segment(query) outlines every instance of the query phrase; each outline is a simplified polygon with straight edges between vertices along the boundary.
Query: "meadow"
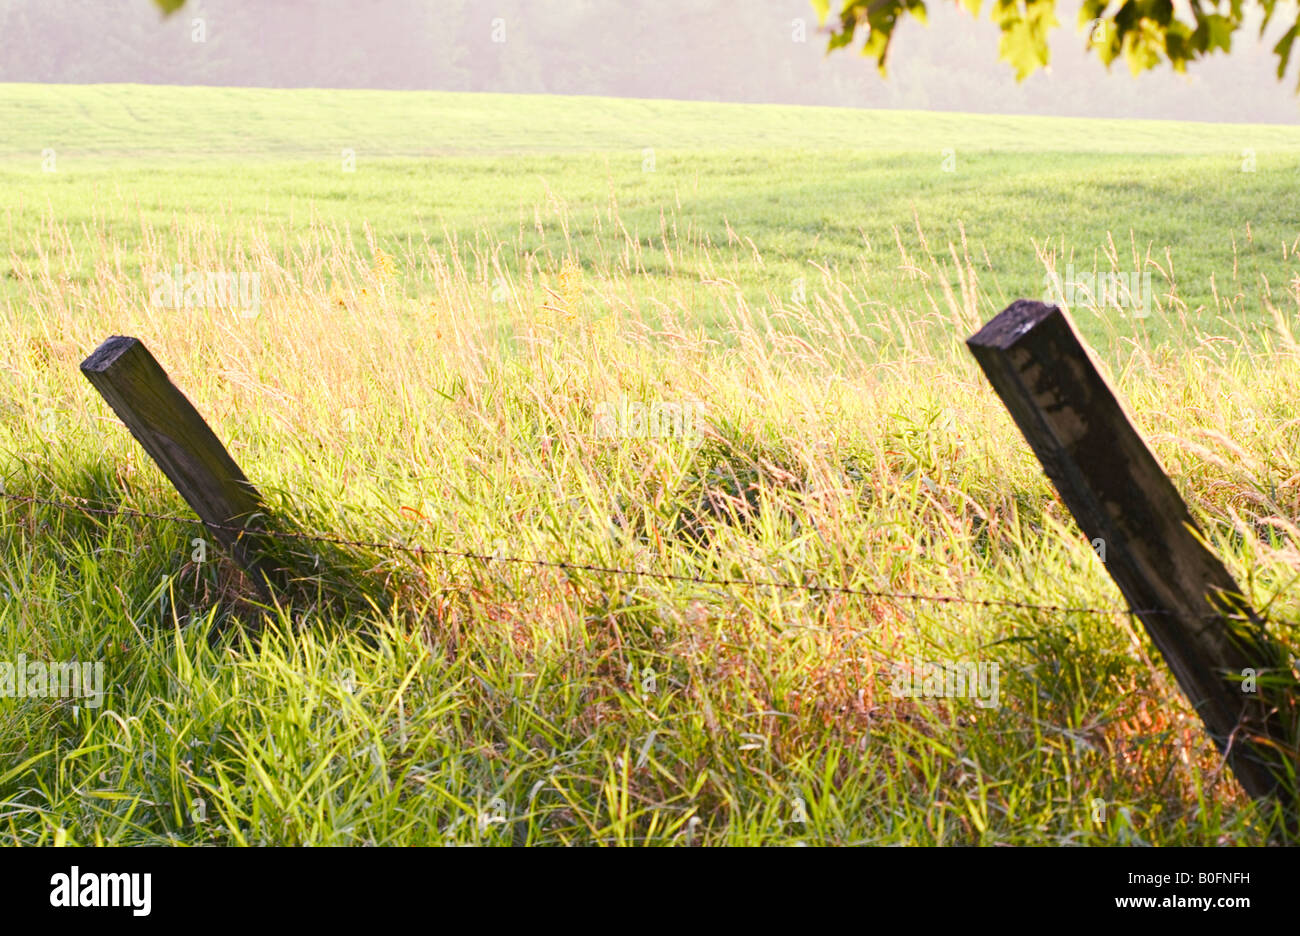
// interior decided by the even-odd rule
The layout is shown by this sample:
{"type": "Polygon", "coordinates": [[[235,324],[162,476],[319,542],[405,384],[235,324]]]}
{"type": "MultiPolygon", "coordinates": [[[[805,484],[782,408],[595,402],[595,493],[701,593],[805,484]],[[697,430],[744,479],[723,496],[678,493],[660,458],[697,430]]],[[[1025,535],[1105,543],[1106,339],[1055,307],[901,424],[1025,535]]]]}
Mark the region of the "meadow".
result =
{"type": "MultiPolygon", "coordinates": [[[[1256,844],[1278,834],[1277,819],[1238,790],[1141,629],[1124,614],[1064,612],[712,583],[725,578],[1107,610],[1123,602],[961,342],[1015,297],[1042,295],[1048,271],[1151,272],[1152,309],[1078,302],[1069,309],[1217,550],[1256,603],[1281,623],[1300,616],[1300,484],[1298,200],[1300,129],[493,95],[0,85],[1,325],[0,380],[0,660],[102,661],[103,704],[0,696],[0,838],[12,843],[345,844],[1256,844]],[[139,336],[204,415],[285,526],[349,543],[287,542],[281,558],[294,580],[269,607],[195,524],[55,508],[24,496],[174,516],[188,509],[76,368],[111,333],[139,336]],[[919,660],[997,663],[999,700],[899,697],[890,687],[919,660]],[[256,309],[153,301],[156,274],[174,270],[256,272],[256,309]],[[630,403],[697,406],[698,436],[601,425],[596,415],[630,403]],[[513,557],[676,575],[675,579],[503,561],[513,557]],[[379,548],[385,542],[496,556],[487,561],[379,548]]],[[[1278,623],[1275,636],[1295,648],[1295,626],[1278,623]]]]}

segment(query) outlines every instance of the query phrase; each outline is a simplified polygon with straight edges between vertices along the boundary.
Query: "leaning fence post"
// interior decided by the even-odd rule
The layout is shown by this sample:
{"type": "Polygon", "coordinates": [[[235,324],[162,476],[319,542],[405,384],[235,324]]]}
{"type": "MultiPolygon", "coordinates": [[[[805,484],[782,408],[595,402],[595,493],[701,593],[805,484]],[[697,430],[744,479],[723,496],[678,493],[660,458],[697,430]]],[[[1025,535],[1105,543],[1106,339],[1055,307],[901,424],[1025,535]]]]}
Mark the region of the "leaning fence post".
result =
{"type": "Polygon", "coordinates": [[[1262,623],[1219,558],[1206,546],[1181,496],[1129,420],[1108,383],[1093,364],[1069,317],[1060,308],[1029,300],[1016,301],[967,340],[967,344],[1086,536],[1105,543],[1105,566],[1145,628],[1245,790],[1256,798],[1281,793],[1294,807],[1295,783],[1281,783],[1294,772],[1297,740],[1294,684],[1286,652],[1269,638],[1262,623]],[[1261,675],[1252,686],[1247,670],[1261,675]]]}
{"type": "Polygon", "coordinates": [[[173,383],[146,347],[135,337],[114,336],[105,340],[79,367],[212,533],[251,577],[262,598],[268,599],[260,520],[263,515],[262,498],[191,403],[173,383]]]}

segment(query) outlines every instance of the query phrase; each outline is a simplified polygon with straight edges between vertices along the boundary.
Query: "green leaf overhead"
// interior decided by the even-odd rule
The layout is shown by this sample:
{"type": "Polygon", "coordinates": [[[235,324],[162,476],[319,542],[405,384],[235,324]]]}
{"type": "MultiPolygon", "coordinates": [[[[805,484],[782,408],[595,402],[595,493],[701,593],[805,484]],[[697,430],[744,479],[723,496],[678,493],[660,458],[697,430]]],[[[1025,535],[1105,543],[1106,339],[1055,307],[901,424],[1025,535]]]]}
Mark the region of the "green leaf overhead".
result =
{"type": "MultiPolygon", "coordinates": [[[[1178,72],[1185,72],[1188,64],[1218,52],[1231,53],[1233,37],[1247,24],[1248,14],[1262,14],[1261,35],[1271,22],[1281,0],[1192,0],[1176,9],[1172,0],[1084,0],[1076,23],[1087,49],[1094,51],[1107,67],[1121,57],[1135,74],[1166,63],[1178,72]]],[[[925,21],[925,6],[921,0],[838,0],[838,12],[833,12],[837,0],[811,0],[821,23],[829,29],[828,50],[849,47],[859,38],[862,54],[873,58],[883,75],[897,26],[909,15],[925,21]]],[[[1002,30],[997,55],[1015,70],[1018,81],[1050,63],[1049,32],[1060,25],[1056,15],[1056,0],[993,0],[988,15],[1002,30]]],[[[1290,15],[1298,17],[1273,48],[1279,79],[1285,75],[1295,40],[1300,33],[1300,16],[1290,4],[1290,15]]],[[[952,0],[973,16],[981,15],[983,0],[952,0]]]]}

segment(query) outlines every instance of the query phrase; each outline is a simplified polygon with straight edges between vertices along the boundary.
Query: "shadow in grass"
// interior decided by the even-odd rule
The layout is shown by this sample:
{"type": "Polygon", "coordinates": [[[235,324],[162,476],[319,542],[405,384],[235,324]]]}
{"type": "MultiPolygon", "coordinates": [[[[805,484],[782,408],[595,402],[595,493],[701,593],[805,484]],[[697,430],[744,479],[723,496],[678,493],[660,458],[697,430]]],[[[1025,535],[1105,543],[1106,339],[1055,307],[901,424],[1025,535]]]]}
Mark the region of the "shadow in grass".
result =
{"type": "Polygon", "coordinates": [[[372,550],[327,541],[336,538],[326,526],[311,526],[311,517],[295,518],[271,504],[261,522],[266,533],[260,537],[262,567],[272,586],[268,592],[231,558],[178,494],[161,486],[142,491],[124,483],[111,467],[94,463],[77,466],[62,465],[55,476],[27,464],[3,478],[3,491],[9,496],[0,506],[5,528],[33,538],[49,537],[64,543],[81,542],[91,554],[128,553],[135,573],[120,580],[128,596],[145,600],[161,588],[182,624],[211,620],[213,639],[233,629],[258,634],[268,614],[283,614],[295,627],[305,626],[347,629],[350,621],[375,619],[388,609],[392,597],[381,587],[372,587],[379,565],[372,550]]]}
{"type": "MultiPolygon", "coordinates": [[[[776,509],[778,526],[798,535],[800,523],[796,511],[769,498],[764,502],[763,492],[784,492],[799,496],[805,491],[800,469],[779,447],[758,439],[724,423],[718,427],[718,435],[705,440],[697,450],[693,466],[667,503],[677,505],[669,525],[672,536],[706,550],[722,528],[729,527],[756,536],[763,525],[765,510],[776,509]]],[[[630,525],[638,534],[648,537],[644,517],[635,512],[630,525]]]]}

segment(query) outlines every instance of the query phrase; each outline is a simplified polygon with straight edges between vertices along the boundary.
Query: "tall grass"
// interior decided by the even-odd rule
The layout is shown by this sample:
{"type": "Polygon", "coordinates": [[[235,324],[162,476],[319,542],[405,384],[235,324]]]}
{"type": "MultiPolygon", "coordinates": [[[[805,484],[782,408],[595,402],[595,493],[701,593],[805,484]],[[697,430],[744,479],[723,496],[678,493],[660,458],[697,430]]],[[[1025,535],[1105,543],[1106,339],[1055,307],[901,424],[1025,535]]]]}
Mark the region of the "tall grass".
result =
{"type": "MultiPolygon", "coordinates": [[[[1276,817],[1240,793],[1143,633],[1124,615],[1058,613],[699,583],[418,555],[357,546],[291,548],[295,582],[275,606],[256,608],[247,581],[215,550],[196,561],[201,528],[8,503],[0,507],[0,658],[103,661],[107,693],[100,708],[51,698],[0,698],[0,829],[14,843],[1097,844],[1258,843],[1278,832],[1276,817]],[[894,679],[918,660],[998,663],[1001,704],[895,696],[894,679]]],[[[1120,607],[1121,599],[960,343],[997,306],[963,242],[900,251],[899,276],[916,280],[929,304],[911,313],[878,301],[865,271],[814,271],[802,294],[747,298],[735,253],[676,229],[669,211],[657,240],[630,235],[612,206],[597,233],[576,243],[564,211],[537,215],[551,248],[447,232],[396,244],[320,222],[293,236],[268,225],[234,238],[218,224],[181,218],[165,230],[142,223],[136,249],[100,237],[89,278],[60,273],[81,264],[71,232],[51,217],[33,259],[11,258],[24,295],[0,311],[0,467],[6,492],[174,514],[185,506],[77,372],[77,363],[112,332],[139,336],[208,419],[284,524],[333,536],[717,578],[788,581],[1077,607],[1120,607]],[[156,307],[137,272],[251,270],[261,274],[260,310],[156,307]],[[596,408],[609,402],[703,404],[700,438],[599,432],[596,408]]],[[[1084,308],[1106,337],[1096,352],[1231,571],[1275,618],[1296,618],[1300,491],[1296,293],[1258,285],[1274,319],[1250,334],[1191,334],[1178,352],[1146,341],[1142,321],[1084,308]]],[[[1176,323],[1176,302],[1156,312],[1176,323]]]]}

